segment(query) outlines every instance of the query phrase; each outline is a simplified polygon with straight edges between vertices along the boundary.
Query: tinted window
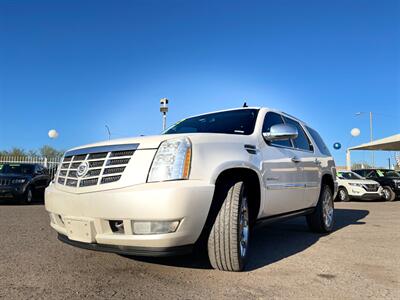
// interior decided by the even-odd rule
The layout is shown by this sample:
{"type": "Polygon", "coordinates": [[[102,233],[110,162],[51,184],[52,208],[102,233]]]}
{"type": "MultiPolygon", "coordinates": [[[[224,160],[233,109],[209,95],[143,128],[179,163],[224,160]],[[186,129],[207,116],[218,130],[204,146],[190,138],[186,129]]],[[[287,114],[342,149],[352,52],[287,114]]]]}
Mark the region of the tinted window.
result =
{"type": "MultiPolygon", "coordinates": [[[[284,122],[282,118],[279,114],[273,112],[268,112],[265,117],[262,132],[264,133],[268,133],[273,125],[281,124],[285,123],[284,122]]],[[[270,145],[275,145],[288,147],[292,147],[292,145],[289,139],[287,140],[269,142],[270,145]]]]}
{"type": "Polygon", "coordinates": [[[331,154],[328,148],[321,137],[318,132],[311,128],[307,126],[306,127],[306,128],[310,134],[320,151],[323,154],[327,156],[331,156],[331,154]]]}
{"type": "Polygon", "coordinates": [[[193,133],[197,132],[210,133],[219,133],[232,134],[249,135],[253,133],[258,113],[258,109],[239,109],[241,110],[236,110],[207,114],[190,118],[180,121],[165,131],[164,134],[193,133]]]}
{"type": "Polygon", "coordinates": [[[310,142],[303,129],[299,123],[289,118],[284,117],[285,122],[297,128],[298,132],[298,137],[292,140],[295,148],[311,151],[312,151],[312,147],[310,142]]]}

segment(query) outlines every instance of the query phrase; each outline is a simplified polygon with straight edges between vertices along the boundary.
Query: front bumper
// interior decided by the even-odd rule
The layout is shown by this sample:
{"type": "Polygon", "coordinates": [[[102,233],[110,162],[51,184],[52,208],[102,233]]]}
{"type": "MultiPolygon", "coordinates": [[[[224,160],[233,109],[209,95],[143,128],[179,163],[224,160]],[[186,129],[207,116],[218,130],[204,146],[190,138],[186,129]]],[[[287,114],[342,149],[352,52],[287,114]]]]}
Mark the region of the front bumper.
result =
{"type": "Polygon", "coordinates": [[[192,245],[196,242],[204,226],[211,204],[214,191],[214,185],[195,180],[165,182],[142,184],[130,187],[112,190],[78,194],[61,191],[54,185],[47,187],[45,195],[45,209],[50,213],[51,227],[61,235],[63,241],[78,247],[83,245],[87,248],[104,251],[121,253],[126,250],[131,253],[137,252],[141,255],[147,251],[150,255],[161,252],[168,252],[171,247],[192,245]],[[181,220],[176,232],[163,234],[137,235],[133,233],[132,221],[167,221],[170,220],[181,220]],[[124,233],[113,232],[109,222],[114,220],[122,220],[124,225],[124,233]],[[80,228],[74,227],[74,233],[68,226],[69,220],[87,227],[80,232],[80,228]]]}
{"type": "Polygon", "coordinates": [[[349,197],[352,198],[362,200],[377,200],[381,198],[382,196],[382,187],[379,187],[378,190],[374,191],[368,191],[363,188],[364,187],[354,186],[350,186],[349,190],[348,188],[349,197]]]}
{"type": "Polygon", "coordinates": [[[127,246],[111,245],[92,243],[88,243],[76,241],[70,239],[66,236],[58,233],[58,239],[63,242],[72,246],[78,247],[84,249],[98,251],[113,253],[124,255],[141,256],[145,256],[160,257],[182,255],[192,252],[193,246],[191,245],[187,245],[171,247],[143,247],[127,246]]]}
{"type": "Polygon", "coordinates": [[[0,189],[0,199],[7,198],[18,198],[23,196],[25,192],[25,187],[23,186],[1,186],[0,189]]]}

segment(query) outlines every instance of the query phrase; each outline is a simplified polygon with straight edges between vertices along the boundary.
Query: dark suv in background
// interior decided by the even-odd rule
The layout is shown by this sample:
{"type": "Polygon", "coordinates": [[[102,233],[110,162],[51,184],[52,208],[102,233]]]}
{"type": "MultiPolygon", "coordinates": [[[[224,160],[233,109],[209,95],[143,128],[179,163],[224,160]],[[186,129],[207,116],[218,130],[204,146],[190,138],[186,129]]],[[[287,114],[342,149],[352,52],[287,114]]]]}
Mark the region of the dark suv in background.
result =
{"type": "Polygon", "coordinates": [[[15,199],[29,204],[34,200],[34,196],[43,196],[45,188],[49,185],[51,178],[46,168],[39,164],[9,163],[0,163],[0,199],[15,199]]]}
{"type": "Polygon", "coordinates": [[[400,197],[400,174],[394,170],[388,169],[361,169],[352,171],[368,179],[371,179],[378,182],[383,187],[382,193],[385,200],[389,201],[393,201],[396,197],[400,197]]]}

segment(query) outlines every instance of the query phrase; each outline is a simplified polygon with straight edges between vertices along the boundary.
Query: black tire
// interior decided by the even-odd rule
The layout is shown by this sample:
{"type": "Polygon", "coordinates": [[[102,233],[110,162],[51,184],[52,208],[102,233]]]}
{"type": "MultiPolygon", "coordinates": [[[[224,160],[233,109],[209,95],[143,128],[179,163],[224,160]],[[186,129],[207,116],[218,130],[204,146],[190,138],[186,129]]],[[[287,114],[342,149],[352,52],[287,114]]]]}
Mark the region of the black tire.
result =
{"type": "Polygon", "coordinates": [[[384,186],[382,190],[382,196],[385,201],[394,201],[396,197],[396,195],[394,191],[392,190],[390,186],[384,186]]]}
{"type": "Polygon", "coordinates": [[[23,203],[26,204],[32,204],[33,202],[33,189],[30,187],[28,187],[23,197],[23,203]]]}
{"type": "Polygon", "coordinates": [[[224,188],[227,192],[221,195],[225,194],[225,199],[216,199],[223,201],[221,208],[215,220],[208,238],[208,257],[213,268],[225,271],[241,271],[244,269],[248,255],[250,230],[249,223],[249,215],[246,188],[244,182],[239,180],[224,184],[224,188]],[[242,237],[241,215],[244,219],[247,213],[247,239],[242,237]],[[241,243],[246,239],[247,243],[241,243]],[[245,251],[240,250],[245,248],[245,251]]]}
{"type": "Polygon", "coordinates": [[[334,221],[334,204],[332,192],[328,185],[323,185],[322,187],[317,205],[314,211],[310,214],[306,216],[307,223],[311,231],[319,233],[327,233],[333,231],[334,221]],[[331,210],[331,214],[326,210],[325,204],[327,200],[329,207],[331,210]],[[328,223],[328,219],[330,215],[331,215],[330,221],[328,223]]]}
{"type": "Polygon", "coordinates": [[[342,187],[340,187],[338,191],[337,199],[343,202],[347,202],[350,201],[350,197],[349,196],[346,188],[342,187]]]}

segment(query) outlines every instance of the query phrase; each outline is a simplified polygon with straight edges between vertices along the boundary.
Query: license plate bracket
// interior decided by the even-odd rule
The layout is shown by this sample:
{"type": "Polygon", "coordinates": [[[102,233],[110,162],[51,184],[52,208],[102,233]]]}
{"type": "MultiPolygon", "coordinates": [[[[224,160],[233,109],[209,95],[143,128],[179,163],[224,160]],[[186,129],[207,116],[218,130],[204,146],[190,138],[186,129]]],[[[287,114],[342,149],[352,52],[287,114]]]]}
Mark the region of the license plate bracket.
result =
{"type": "Polygon", "coordinates": [[[70,240],[73,240],[82,242],[91,243],[95,242],[95,233],[93,221],[81,219],[67,218],[65,218],[64,221],[65,227],[66,225],[67,235],[70,240]]]}

